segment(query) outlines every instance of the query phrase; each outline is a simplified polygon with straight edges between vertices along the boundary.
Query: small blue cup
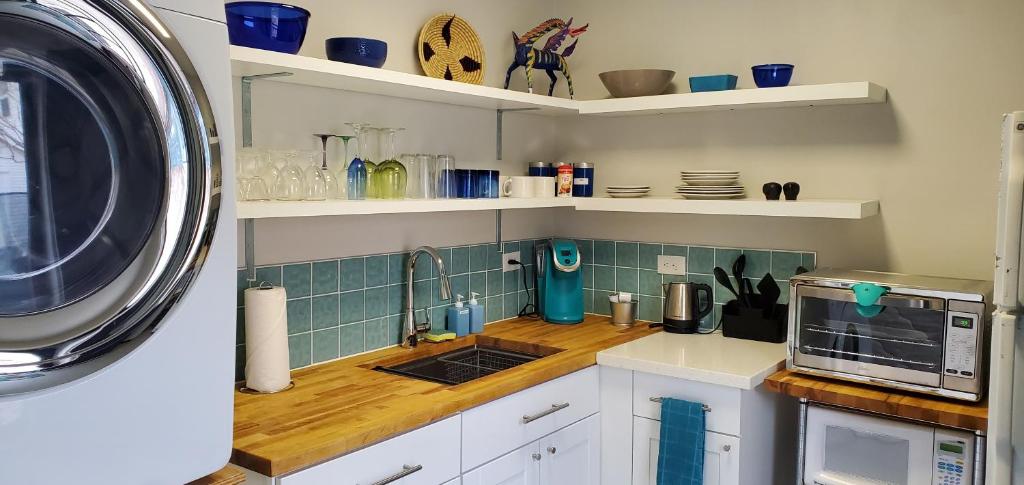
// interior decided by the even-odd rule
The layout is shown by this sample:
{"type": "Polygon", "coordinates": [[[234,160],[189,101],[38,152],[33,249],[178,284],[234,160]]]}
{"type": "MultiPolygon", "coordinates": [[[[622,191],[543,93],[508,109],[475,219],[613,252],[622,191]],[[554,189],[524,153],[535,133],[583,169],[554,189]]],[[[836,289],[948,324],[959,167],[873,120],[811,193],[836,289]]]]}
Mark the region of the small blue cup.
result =
{"type": "Polygon", "coordinates": [[[374,39],[354,37],[338,37],[325,40],[326,53],[329,60],[377,68],[382,67],[386,60],[388,51],[387,43],[374,39]]]}

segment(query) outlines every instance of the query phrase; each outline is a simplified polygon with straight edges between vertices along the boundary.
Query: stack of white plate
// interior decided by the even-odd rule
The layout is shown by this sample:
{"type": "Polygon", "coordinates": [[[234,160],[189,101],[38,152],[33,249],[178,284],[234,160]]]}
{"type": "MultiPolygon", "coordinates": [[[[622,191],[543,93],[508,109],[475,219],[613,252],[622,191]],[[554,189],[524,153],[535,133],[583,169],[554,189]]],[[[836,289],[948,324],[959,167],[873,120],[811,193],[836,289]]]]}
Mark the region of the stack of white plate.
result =
{"type": "Polygon", "coordinates": [[[741,198],[745,196],[744,188],[739,182],[740,172],[728,170],[699,170],[695,171],[681,171],[682,185],[676,187],[676,193],[688,199],[728,199],[741,198]]]}
{"type": "Polygon", "coordinates": [[[641,185],[617,185],[613,186],[609,186],[606,191],[611,198],[637,198],[646,197],[649,193],[652,187],[641,185]]]}

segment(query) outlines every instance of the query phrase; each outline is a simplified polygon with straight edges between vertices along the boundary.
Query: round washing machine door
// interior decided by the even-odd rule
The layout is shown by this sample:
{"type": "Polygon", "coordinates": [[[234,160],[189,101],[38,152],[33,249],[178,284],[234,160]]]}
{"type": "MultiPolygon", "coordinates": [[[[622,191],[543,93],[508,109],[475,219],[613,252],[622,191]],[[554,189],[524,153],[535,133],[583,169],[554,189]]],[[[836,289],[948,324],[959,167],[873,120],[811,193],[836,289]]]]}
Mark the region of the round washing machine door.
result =
{"type": "Polygon", "coordinates": [[[184,291],[201,266],[215,226],[220,194],[219,149],[211,111],[195,72],[180,46],[150,9],[137,0],[0,0],[0,396],[36,390],[72,381],[112,363],[145,340],[184,291]]]}

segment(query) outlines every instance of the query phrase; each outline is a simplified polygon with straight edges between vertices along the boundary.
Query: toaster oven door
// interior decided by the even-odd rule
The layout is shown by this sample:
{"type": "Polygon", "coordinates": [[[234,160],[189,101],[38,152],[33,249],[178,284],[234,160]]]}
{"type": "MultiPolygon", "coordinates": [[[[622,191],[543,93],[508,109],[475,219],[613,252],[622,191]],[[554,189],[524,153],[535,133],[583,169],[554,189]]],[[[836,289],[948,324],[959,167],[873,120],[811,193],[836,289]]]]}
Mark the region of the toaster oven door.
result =
{"type": "Polygon", "coordinates": [[[930,387],[939,387],[942,373],[946,305],[944,299],[891,294],[882,297],[874,307],[858,307],[852,290],[804,285],[797,286],[793,361],[797,366],[858,376],[868,379],[880,379],[930,387]]]}

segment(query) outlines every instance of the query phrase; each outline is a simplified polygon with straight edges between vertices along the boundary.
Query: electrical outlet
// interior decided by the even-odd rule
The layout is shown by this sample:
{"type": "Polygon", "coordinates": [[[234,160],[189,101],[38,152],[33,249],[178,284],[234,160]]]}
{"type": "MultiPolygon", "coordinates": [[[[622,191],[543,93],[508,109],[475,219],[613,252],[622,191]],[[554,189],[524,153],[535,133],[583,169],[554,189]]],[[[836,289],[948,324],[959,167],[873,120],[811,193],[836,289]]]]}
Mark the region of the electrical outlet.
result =
{"type": "Polygon", "coordinates": [[[509,261],[514,260],[522,262],[519,251],[503,253],[503,266],[502,268],[503,272],[510,272],[519,269],[519,265],[510,264],[509,261]]]}
{"type": "Polygon", "coordinates": [[[657,260],[658,264],[658,271],[660,274],[673,275],[686,275],[686,257],[684,256],[659,255],[657,260]]]}

